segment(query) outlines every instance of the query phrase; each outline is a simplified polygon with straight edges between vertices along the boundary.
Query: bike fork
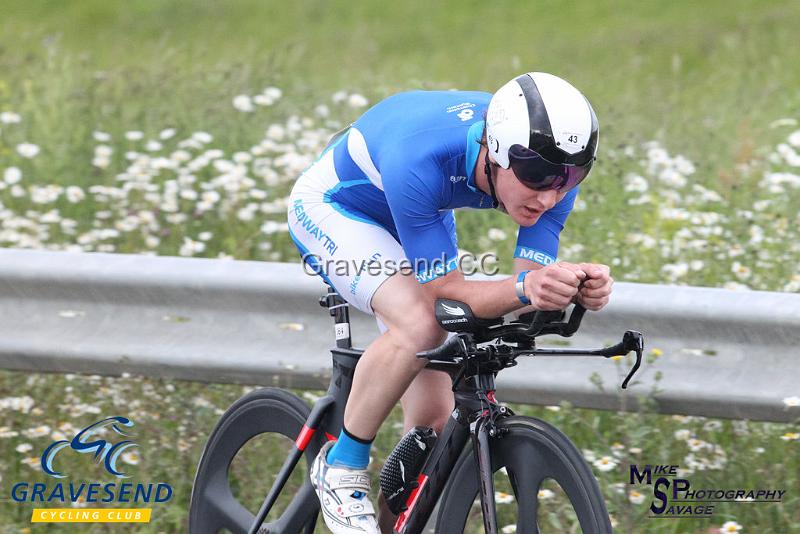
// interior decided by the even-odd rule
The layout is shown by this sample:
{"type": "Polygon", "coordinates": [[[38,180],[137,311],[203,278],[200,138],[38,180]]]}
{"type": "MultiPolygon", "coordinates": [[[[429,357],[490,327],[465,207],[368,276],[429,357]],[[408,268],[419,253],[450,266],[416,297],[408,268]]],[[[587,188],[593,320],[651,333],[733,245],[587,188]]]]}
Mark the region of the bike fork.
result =
{"type": "Polygon", "coordinates": [[[473,423],[472,434],[472,439],[475,462],[478,470],[480,496],[485,534],[498,534],[494,486],[493,481],[493,472],[491,462],[488,425],[492,422],[488,417],[480,417],[473,423]]]}

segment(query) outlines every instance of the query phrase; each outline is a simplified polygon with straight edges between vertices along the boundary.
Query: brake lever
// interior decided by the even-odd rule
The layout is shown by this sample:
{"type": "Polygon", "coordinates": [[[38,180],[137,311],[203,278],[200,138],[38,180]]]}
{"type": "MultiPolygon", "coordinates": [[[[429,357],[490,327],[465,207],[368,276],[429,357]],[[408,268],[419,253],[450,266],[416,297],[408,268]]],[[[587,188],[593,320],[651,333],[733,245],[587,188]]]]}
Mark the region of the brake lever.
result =
{"type": "Polygon", "coordinates": [[[624,333],[623,340],[619,343],[601,350],[600,354],[607,358],[615,356],[624,356],[632,351],[636,351],[636,360],[633,366],[624,380],[622,385],[622,389],[626,389],[629,382],[633,376],[638,370],[641,364],[644,348],[644,337],[640,332],[629,330],[624,333]]]}
{"type": "Polygon", "coordinates": [[[636,351],[636,360],[633,366],[624,380],[622,384],[622,389],[626,389],[629,382],[640,367],[644,349],[644,339],[642,334],[637,331],[626,331],[623,338],[622,344],[626,354],[631,351],[636,351]]]}

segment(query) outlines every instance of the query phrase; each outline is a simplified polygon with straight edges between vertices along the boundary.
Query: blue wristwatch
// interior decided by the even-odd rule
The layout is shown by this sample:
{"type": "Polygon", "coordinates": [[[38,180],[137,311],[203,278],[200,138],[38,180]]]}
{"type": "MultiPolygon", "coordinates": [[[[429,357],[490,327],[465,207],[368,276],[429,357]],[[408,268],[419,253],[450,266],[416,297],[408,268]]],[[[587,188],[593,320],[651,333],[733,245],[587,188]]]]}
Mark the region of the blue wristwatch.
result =
{"type": "Polygon", "coordinates": [[[517,296],[522,304],[530,306],[531,302],[525,294],[524,289],[524,280],[527,273],[531,271],[525,270],[518,274],[515,286],[517,296]]]}

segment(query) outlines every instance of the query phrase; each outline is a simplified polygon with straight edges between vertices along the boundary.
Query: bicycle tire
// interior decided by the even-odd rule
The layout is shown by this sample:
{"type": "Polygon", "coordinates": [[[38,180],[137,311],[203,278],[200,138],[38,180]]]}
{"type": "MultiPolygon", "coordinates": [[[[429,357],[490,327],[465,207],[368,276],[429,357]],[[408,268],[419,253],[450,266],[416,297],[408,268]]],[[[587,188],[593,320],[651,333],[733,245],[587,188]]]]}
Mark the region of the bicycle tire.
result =
{"type": "MultiPolygon", "coordinates": [[[[491,439],[492,470],[496,472],[505,466],[512,486],[517,507],[517,534],[538,534],[537,516],[539,487],[545,479],[554,479],[563,489],[571,504],[584,534],[605,534],[613,532],[602,493],[590,467],[572,442],[560,431],[550,424],[535,418],[522,416],[511,416],[497,421],[497,427],[509,430],[501,437],[491,439]]],[[[437,523],[436,532],[464,532],[472,505],[478,495],[478,485],[472,447],[468,445],[455,466],[451,478],[442,495],[437,523]]]]}
{"type": "MultiPolygon", "coordinates": [[[[189,534],[215,534],[226,528],[235,534],[247,532],[255,517],[255,513],[247,509],[234,497],[228,476],[231,464],[235,456],[246,443],[257,436],[267,433],[277,433],[294,442],[310,412],[308,405],[295,395],[277,388],[261,388],[248,393],[233,403],[217,422],[200,457],[192,489],[189,518],[189,534]]],[[[320,445],[309,445],[304,454],[308,467],[320,445]]],[[[260,531],[270,532],[269,525],[265,524],[260,531]]],[[[309,521],[316,521],[316,513],[309,521]]]]}

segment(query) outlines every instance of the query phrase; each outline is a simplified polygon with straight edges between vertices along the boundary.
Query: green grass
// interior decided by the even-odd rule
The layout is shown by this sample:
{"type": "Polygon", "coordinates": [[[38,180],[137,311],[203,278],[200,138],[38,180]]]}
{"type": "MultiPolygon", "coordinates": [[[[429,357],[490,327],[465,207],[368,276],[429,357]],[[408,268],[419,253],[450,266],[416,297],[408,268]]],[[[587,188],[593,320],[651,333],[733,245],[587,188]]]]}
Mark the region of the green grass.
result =
{"type": "MultiPolygon", "coordinates": [[[[591,462],[606,455],[613,459],[614,467],[606,472],[594,468],[605,494],[609,511],[620,532],[697,532],[734,518],[748,530],[797,533],[800,519],[797,490],[800,485],[800,455],[796,454],[799,441],[783,441],[788,425],[661,415],[644,411],[629,413],[602,413],[563,405],[549,408],[511,405],[517,413],[543,418],[563,430],[591,462]],[[673,464],[688,468],[689,436],[709,444],[694,453],[695,460],[704,466],[687,475],[694,489],[773,488],[786,489],[783,504],[718,503],[714,519],[660,522],[646,518],[653,493],[645,486],[627,486],[629,464],[673,464]],[[643,504],[631,504],[627,493],[638,491],[645,495],[643,504]],[[712,466],[722,456],[722,465],[712,466]]],[[[136,532],[185,532],[192,476],[205,440],[222,411],[249,388],[135,377],[120,378],[2,372],[0,376],[0,396],[29,394],[36,401],[29,413],[3,410],[3,424],[21,433],[44,423],[54,429],[67,421],[79,429],[101,417],[91,413],[69,414],[69,407],[82,406],[108,415],[122,410],[135,420],[140,454],[137,465],[121,464],[122,470],[132,475],[131,482],[167,482],[175,489],[169,504],[154,504],[152,523],[136,528],[136,532]],[[62,398],[62,403],[51,403],[52,398],[62,398]]],[[[2,488],[0,515],[8,533],[28,527],[32,505],[9,502],[11,484],[21,481],[54,483],[52,478],[20,462],[27,457],[37,457],[53,439],[49,434],[41,437],[0,437],[2,488]],[[34,449],[23,454],[14,450],[19,442],[31,443],[34,449]]],[[[254,510],[259,505],[288,451],[286,444],[265,436],[245,446],[231,470],[237,496],[254,510]]],[[[379,432],[372,451],[373,494],[377,495],[378,471],[401,435],[402,415],[396,407],[379,432]]],[[[57,467],[70,476],[64,482],[109,482],[101,466],[93,465],[87,456],[64,453],[58,457],[57,467]]],[[[542,501],[542,532],[566,532],[569,527],[556,484],[544,485],[555,492],[555,497],[542,501]]],[[[500,526],[511,523],[512,504],[499,504],[500,526]]],[[[311,404],[322,392],[295,392],[311,404]]],[[[507,480],[496,474],[497,491],[510,491],[507,480]]],[[[301,464],[289,484],[301,482],[306,468],[301,464]]],[[[86,526],[85,532],[108,532],[108,525],[86,526]]],[[[474,522],[480,523],[479,509],[475,511],[474,522]]]]}
{"type": "MultiPolygon", "coordinates": [[[[648,206],[629,206],[620,191],[622,179],[641,156],[616,158],[613,152],[654,140],[694,162],[698,170],[690,179],[720,192],[730,209],[749,207],[756,178],[741,173],[741,163],[760,162],[787,133],[786,128],[768,128],[774,120],[800,116],[800,76],[794,65],[795,28],[800,20],[800,8],[795,2],[613,3],[463,3],[453,4],[298,2],[285,5],[260,2],[197,3],[147,2],[110,3],[90,1],[53,7],[48,3],[6,1],[0,28],[0,107],[21,113],[25,121],[0,131],[0,164],[21,166],[28,181],[69,185],[116,184],[115,175],[123,169],[121,154],[135,145],[120,138],[126,130],[142,130],[150,138],[165,127],[176,127],[180,135],[203,129],[215,135],[214,146],[230,153],[257,142],[268,124],[284,122],[292,113],[307,117],[336,90],[359,91],[374,101],[392,92],[416,87],[494,89],[514,75],[528,69],[551,71],[570,79],[592,99],[602,126],[600,161],[582,193],[590,209],[573,215],[563,242],[584,244],[585,258],[610,264],[610,257],[624,255],[622,234],[634,229],[658,238],[663,229],[648,206]],[[285,90],[280,105],[250,114],[236,113],[229,104],[235,94],[257,92],[269,84],[285,90]],[[103,172],[91,165],[94,128],[112,133],[116,154],[112,166],[103,172]],[[43,153],[33,161],[21,160],[12,150],[22,140],[40,144],[43,153]]],[[[258,251],[257,226],[203,220],[203,225],[223,233],[208,246],[205,256],[225,252],[239,258],[270,258],[258,251]]],[[[486,249],[479,239],[487,226],[513,227],[497,213],[468,213],[460,219],[460,243],[467,249],[486,249]]],[[[643,269],[627,278],[655,282],[661,257],[643,250],[634,260],[643,269]]],[[[75,218],[83,230],[97,209],[88,201],[78,207],[59,202],[62,215],[75,218]]],[[[156,252],[175,255],[187,227],[175,224],[156,252]]],[[[727,267],[694,273],[686,281],[700,285],[719,285],[727,267]]],[[[779,290],[792,271],[784,263],[775,279],[753,287],[779,290]]],[[[788,203],[770,214],[791,228],[794,211],[788,203]]],[[[283,236],[270,242],[284,260],[295,257],[283,236]]],[[[141,240],[123,239],[114,243],[120,253],[141,250],[141,240]]],[[[338,124],[354,119],[359,111],[346,108],[332,111],[338,124]]],[[[0,193],[0,202],[22,213],[27,205],[0,193]]],[[[733,244],[737,235],[723,237],[733,244]]]]}
{"type": "MultiPolygon", "coordinates": [[[[198,241],[202,232],[212,233],[196,256],[296,261],[298,255],[283,231],[266,233],[259,228],[265,220],[286,221],[280,204],[300,170],[279,161],[286,154],[311,162],[330,133],[358,116],[360,110],[330,101],[336,91],[363,93],[372,103],[396,91],[415,88],[454,88],[493,91],[511,77],[528,70],[550,71],[571,81],[591,98],[601,123],[600,159],[580,194],[582,206],[571,215],[562,239],[561,258],[610,264],[618,280],[800,291],[799,188],[789,185],[770,193],[761,182],[766,173],[797,173],[797,168],[778,152],[798,125],[774,125],[777,119],[800,119],[800,76],[796,56],[800,3],[787,1],[626,2],[427,2],[261,1],[199,2],[155,1],[57,3],[5,0],[0,7],[0,110],[19,113],[20,124],[0,124],[0,174],[13,165],[24,175],[16,195],[11,184],[0,188],[0,245],[179,254],[186,236],[198,241]],[[214,185],[223,198],[213,209],[198,214],[196,200],[177,198],[175,210],[187,220],[171,219],[164,202],[179,170],[143,170],[140,177],[154,188],[155,200],[135,187],[119,200],[88,191],[92,185],[123,187],[127,151],[145,152],[142,141],[126,141],[124,132],[141,129],[147,141],[169,126],[179,133],[150,155],[168,157],[192,132],[207,131],[215,138],[205,148],[221,149],[226,160],[261,143],[268,126],[291,126],[295,116],[310,121],[262,154],[267,174],[244,164],[254,182],[235,192],[214,185]],[[284,96],[276,105],[241,114],[230,105],[235,94],[256,94],[269,85],[281,88],[284,96]],[[34,201],[33,185],[79,186],[86,196],[81,200],[34,201]],[[678,154],[695,165],[686,185],[665,183],[659,173],[676,164],[678,154]],[[107,169],[92,165],[96,130],[110,133],[113,153],[107,169]],[[116,236],[97,238],[90,234],[137,213],[143,220],[116,236]],[[33,159],[22,158],[14,148],[23,141],[38,144],[42,152],[33,159]],[[273,202],[250,219],[237,215],[243,207],[273,202]],[[631,173],[643,176],[648,192],[630,191],[631,173]],[[704,198],[692,186],[699,183],[719,195],[719,200],[704,198]],[[314,114],[319,103],[330,107],[329,119],[314,114]],[[665,158],[649,142],[656,142],[669,153],[665,158]]],[[[583,448],[601,455],[622,454],[616,470],[597,473],[621,532],[700,532],[734,517],[748,531],[797,532],[800,518],[797,441],[780,439],[799,426],[756,423],[678,419],[647,413],[625,415],[564,408],[560,411],[519,407],[558,425],[583,448]],[[626,480],[625,460],[686,464],[687,443],[672,436],[682,428],[725,451],[727,462],[721,470],[697,470],[691,481],[711,487],[785,487],[788,491],[784,505],[724,505],[710,524],[679,521],[655,523],[642,519],[647,504],[633,504],[613,486],[626,480]]],[[[149,435],[137,477],[170,481],[177,492],[170,506],[158,509],[147,532],[183,532],[191,478],[202,444],[219,413],[193,401],[200,395],[222,409],[242,393],[239,386],[178,383],[132,379],[67,380],[62,375],[0,373],[0,397],[31,395],[38,404],[30,414],[0,411],[0,424],[16,431],[71,420],[77,426],[92,422],[92,414],[72,418],[59,407],[88,402],[106,412],[116,410],[112,398],[142,401],[135,411],[149,435]]],[[[495,211],[459,213],[459,244],[468,251],[496,251],[507,273],[515,232],[510,220],[495,211]],[[509,237],[493,241],[486,235],[489,227],[504,229],[509,237]]],[[[53,437],[27,438],[0,438],[0,494],[6,500],[10,480],[43,478],[19,460],[38,453],[53,437]],[[23,441],[35,445],[29,454],[14,450],[23,441]]],[[[280,459],[257,447],[248,456],[256,466],[242,478],[255,500],[280,459]]],[[[29,508],[0,500],[0,524],[12,533],[29,527],[29,508]]],[[[380,432],[374,453],[379,466],[398,438],[396,411],[380,432]]],[[[180,190],[199,194],[222,173],[209,164],[192,173],[198,179],[180,190]]],[[[69,466],[88,479],[97,474],[74,458],[69,466]]],[[[548,505],[548,521],[552,522],[561,520],[558,505],[548,505]]]]}
{"type": "Polygon", "coordinates": [[[491,91],[522,70],[543,70],[560,74],[581,88],[595,104],[603,131],[602,148],[659,139],[703,165],[713,179],[766,136],[766,124],[777,118],[796,115],[800,108],[799,75],[794,66],[795,29],[800,17],[800,7],[794,2],[546,2],[542,4],[508,2],[404,3],[302,1],[287,3],[251,1],[191,3],[136,1],[119,4],[92,0],[53,7],[52,3],[6,0],[0,29],[1,105],[35,113],[31,134],[47,134],[64,147],[54,176],[80,172],[68,156],[91,127],[159,128],[166,124],[223,131],[230,146],[260,130],[263,120],[245,117],[232,118],[228,104],[231,96],[277,83],[291,95],[292,110],[309,113],[312,101],[339,89],[357,90],[374,98],[411,87],[455,87],[491,91]]]}

